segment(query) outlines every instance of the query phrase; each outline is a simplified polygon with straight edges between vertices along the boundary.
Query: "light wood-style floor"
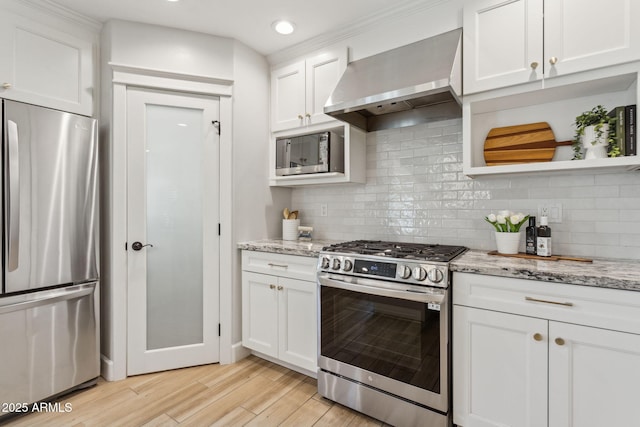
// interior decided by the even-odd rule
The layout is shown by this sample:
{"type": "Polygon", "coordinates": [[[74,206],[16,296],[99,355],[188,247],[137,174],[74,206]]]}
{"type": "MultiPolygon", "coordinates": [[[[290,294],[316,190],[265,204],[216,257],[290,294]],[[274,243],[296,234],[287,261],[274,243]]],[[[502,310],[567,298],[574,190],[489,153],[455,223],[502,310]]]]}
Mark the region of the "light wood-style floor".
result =
{"type": "Polygon", "coordinates": [[[6,425],[11,427],[62,426],[224,426],[381,426],[385,424],[321,397],[316,393],[316,380],[253,356],[234,364],[224,365],[215,364],[132,377],[116,382],[107,382],[100,379],[97,386],[63,397],[59,401],[63,409],[65,404],[71,404],[71,411],[66,413],[32,413],[10,420],[6,425]]]}

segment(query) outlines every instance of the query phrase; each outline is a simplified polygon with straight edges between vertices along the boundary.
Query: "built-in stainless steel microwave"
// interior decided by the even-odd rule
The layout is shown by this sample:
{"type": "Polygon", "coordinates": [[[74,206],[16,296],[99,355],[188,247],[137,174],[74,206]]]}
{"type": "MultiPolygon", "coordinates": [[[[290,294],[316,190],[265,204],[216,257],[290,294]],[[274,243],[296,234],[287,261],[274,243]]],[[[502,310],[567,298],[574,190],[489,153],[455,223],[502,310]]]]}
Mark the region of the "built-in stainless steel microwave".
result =
{"type": "Polygon", "coordinates": [[[344,173],[344,137],[334,132],[328,131],[319,133],[289,137],[276,138],[276,176],[333,172],[339,172],[344,173]]]}

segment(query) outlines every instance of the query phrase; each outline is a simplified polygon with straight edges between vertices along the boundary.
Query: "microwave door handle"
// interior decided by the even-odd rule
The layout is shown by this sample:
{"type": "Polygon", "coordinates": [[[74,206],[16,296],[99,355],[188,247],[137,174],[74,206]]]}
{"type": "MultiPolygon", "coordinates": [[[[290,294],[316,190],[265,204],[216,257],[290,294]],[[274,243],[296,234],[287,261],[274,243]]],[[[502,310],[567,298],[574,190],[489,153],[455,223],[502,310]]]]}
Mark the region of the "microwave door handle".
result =
{"type": "Polygon", "coordinates": [[[13,121],[7,119],[8,131],[8,142],[7,147],[8,155],[7,166],[8,170],[7,177],[7,187],[8,193],[6,210],[7,234],[8,245],[7,252],[7,267],[8,271],[14,271],[18,268],[19,262],[19,235],[20,203],[20,183],[19,158],[18,129],[17,124],[13,121]]]}
{"type": "Polygon", "coordinates": [[[319,285],[340,289],[379,296],[388,297],[424,303],[432,303],[441,304],[444,299],[444,295],[436,295],[429,293],[403,289],[391,289],[359,284],[355,284],[333,279],[323,276],[318,276],[319,285]]]}

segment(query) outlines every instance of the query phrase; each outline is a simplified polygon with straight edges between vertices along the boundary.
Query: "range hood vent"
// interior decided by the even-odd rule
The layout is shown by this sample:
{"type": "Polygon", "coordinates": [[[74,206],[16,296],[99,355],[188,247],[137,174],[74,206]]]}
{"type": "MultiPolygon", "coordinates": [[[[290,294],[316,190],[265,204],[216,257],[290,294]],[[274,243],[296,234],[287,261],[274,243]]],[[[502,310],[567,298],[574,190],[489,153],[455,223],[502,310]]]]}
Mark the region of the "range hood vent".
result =
{"type": "Polygon", "coordinates": [[[457,29],[446,33],[391,50],[350,63],[324,107],[325,113],[367,131],[404,127],[429,122],[461,117],[460,95],[462,86],[461,77],[461,43],[462,29],[457,29]]]}

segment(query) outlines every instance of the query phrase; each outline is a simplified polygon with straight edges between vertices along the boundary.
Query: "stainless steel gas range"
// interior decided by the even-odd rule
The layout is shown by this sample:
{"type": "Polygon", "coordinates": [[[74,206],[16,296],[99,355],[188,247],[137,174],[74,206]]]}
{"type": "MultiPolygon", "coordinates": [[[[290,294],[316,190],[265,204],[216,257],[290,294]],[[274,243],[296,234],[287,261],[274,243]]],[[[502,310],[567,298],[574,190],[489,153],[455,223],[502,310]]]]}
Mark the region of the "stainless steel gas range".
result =
{"type": "Polygon", "coordinates": [[[360,240],[328,246],[321,251],[318,264],[319,304],[319,355],[318,390],[322,396],[396,426],[414,426],[421,425],[436,427],[451,425],[451,406],[450,339],[451,311],[449,262],[465,251],[466,247],[454,246],[360,240]]]}

